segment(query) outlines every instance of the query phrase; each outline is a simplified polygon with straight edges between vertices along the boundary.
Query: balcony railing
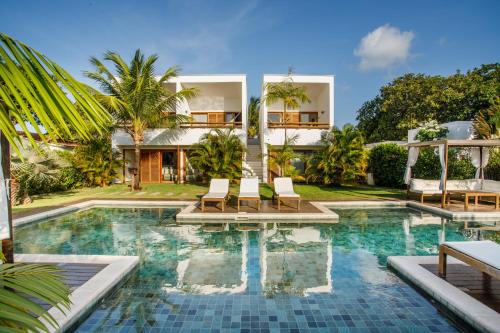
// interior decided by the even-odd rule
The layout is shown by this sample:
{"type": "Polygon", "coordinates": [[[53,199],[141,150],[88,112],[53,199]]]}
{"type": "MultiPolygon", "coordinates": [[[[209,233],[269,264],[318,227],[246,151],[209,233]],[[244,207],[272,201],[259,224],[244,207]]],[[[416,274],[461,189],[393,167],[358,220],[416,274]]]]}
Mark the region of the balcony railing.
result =
{"type": "Polygon", "coordinates": [[[299,129],[303,128],[308,129],[327,129],[330,127],[329,123],[315,122],[275,122],[269,121],[267,124],[268,128],[288,128],[299,129]]]}
{"type": "Polygon", "coordinates": [[[200,122],[190,121],[182,124],[181,127],[186,128],[242,128],[242,122],[200,122]]]}

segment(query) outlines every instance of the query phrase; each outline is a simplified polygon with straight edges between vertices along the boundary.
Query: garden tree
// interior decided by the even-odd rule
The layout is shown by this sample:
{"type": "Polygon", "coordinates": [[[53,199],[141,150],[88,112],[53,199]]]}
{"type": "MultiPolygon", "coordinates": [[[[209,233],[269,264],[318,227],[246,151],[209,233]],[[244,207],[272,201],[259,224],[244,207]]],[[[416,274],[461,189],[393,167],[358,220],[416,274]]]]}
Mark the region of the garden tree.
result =
{"type": "Polygon", "coordinates": [[[104,55],[104,60],[109,61],[114,66],[115,74],[96,58],[92,57],[90,61],[95,68],[93,72],[85,72],[85,75],[100,85],[103,94],[97,94],[98,99],[112,114],[117,126],[121,127],[131,138],[134,146],[135,164],[138,174],[132,187],[135,191],[140,188],[140,148],[144,138],[145,131],[150,128],[175,128],[181,123],[187,120],[185,116],[176,114],[176,107],[186,100],[196,95],[196,89],[192,88],[183,89],[177,92],[172,92],[165,88],[164,84],[178,75],[179,69],[175,67],[168,68],[159,79],[155,75],[155,64],[158,58],[155,54],[146,58],[138,48],[128,65],[119,54],[107,51],[104,55]]]}
{"type": "Polygon", "coordinates": [[[89,88],[76,80],[61,67],[42,54],[19,41],[0,33],[0,142],[1,146],[0,193],[0,238],[3,239],[0,260],[5,263],[0,264],[0,331],[7,332],[49,331],[47,325],[40,320],[45,319],[52,327],[57,327],[55,320],[38,302],[43,302],[56,307],[63,311],[69,308],[70,302],[69,296],[70,290],[63,282],[58,268],[52,265],[28,264],[19,263],[11,264],[13,260],[13,245],[11,209],[4,184],[10,176],[9,145],[20,155],[20,138],[16,128],[17,124],[25,134],[31,144],[36,144],[26,123],[30,124],[44,141],[49,137],[56,139],[64,135],[76,134],[84,138],[90,138],[92,130],[101,130],[105,122],[109,120],[109,114],[89,92],[89,88]]]}
{"type": "Polygon", "coordinates": [[[270,170],[276,170],[279,177],[290,177],[295,178],[299,175],[298,172],[291,162],[293,159],[302,158],[302,155],[294,151],[293,146],[296,142],[299,136],[295,135],[291,137],[285,137],[285,140],[282,146],[278,148],[276,148],[269,144],[268,147],[269,156],[268,161],[270,170]]]}
{"type": "Polygon", "coordinates": [[[243,169],[242,166],[242,161],[245,148],[239,137],[235,133],[233,129],[214,129],[202,136],[199,143],[192,146],[190,150],[189,162],[193,168],[202,173],[204,180],[215,178],[226,178],[232,180],[241,178],[243,169]]]}
{"type": "Polygon", "coordinates": [[[293,73],[291,67],[288,72],[288,76],[281,82],[275,83],[267,83],[265,87],[266,93],[264,97],[264,101],[267,105],[271,105],[277,102],[283,102],[283,119],[285,131],[285,141],[287,136],[287,127],[286,123],[288,122],[287,110],[292,109],[297,109],[304,103],[312,101],[308,96],[306,87],[294,84],[292,76],[293,73]]]}
{"type": "Polygon", "coordinates": [[[253,138],[257,136],[259,132],[259,126],[260,102],[260,98],[251,96],[249,104],[248,107],[248,137],[253,138]]]}
{"type": "Polygon", "coordinates": [[[359,177],[364,177],[367,164],[367,154],[364,148],[364,140],[360,131],[354,126],[350,124],[345,124],[341,130],[336,127],[322,137],[322,148],[317,152],[307,161],[306,172],[306,178],[308,181],[319,182],[326,184],[342,185],[346,181],[351,181],[355,180],[359,177]]]}
{"type": "Polygon", "coordinates": [[[481,66],[463,74],[459,72],[448,77],[419,74],[406,74],[394,80],[381,88],[378,96],[371,100],[364,103],[357,114],[358,125],[369,142],[388,140],[402,140],[406,139],[408,129],[414,128],[424,121],[435,120],[440,123],[459,120],[470,120],[474,118],[483,110],[489,108],[500,93],[500,64],[496,63],[481,66]]]}

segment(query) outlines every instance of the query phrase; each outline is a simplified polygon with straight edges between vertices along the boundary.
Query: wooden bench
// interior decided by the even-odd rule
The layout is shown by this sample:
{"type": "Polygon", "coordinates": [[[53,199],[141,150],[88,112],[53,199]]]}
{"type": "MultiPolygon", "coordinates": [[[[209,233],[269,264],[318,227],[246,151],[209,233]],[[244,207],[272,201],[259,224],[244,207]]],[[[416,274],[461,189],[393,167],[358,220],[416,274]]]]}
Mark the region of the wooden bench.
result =
{"type": "Polygon", "coordinates": [[[492,277],[500,280],[500,245],[492,241],[468,241],[463,242],[446,242],[440,245],[439,254],[439,276],[446,277],[447,256],[449,255],[469,265],[477,270],[482,272],[484,277],[488,279],[492,277]]]}

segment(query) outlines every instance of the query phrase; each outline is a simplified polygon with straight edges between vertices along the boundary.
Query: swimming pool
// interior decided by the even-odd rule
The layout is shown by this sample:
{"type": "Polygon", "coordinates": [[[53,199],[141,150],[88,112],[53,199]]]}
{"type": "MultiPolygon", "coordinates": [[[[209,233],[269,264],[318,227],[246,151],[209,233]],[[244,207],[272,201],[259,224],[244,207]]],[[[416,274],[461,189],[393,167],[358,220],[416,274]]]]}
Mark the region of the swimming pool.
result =
{"type": "MultiPolygon", "coordinates": [[[[464,240],[478,235],[469,227],[475,224],[451,223],[438,217],[404,208],[360,209],[334,209],[340,216],[340,223],[332,225],[310,225],[302,227],[271,223],[251,230],[247,227],[225,226],[176,225],[174,219],[176,210],[169,208],[94,208],[15,229],[16,253],[140,255],[140,267],[122,287],[104,300],[78,328],[78,332],[204,331],[233,331],[248,330],[293,332],[298,331],[366,331],[453,332],[457,330],[430,302],[386,268],[386,257],[393,255],[436,255],[440,240],[464,240]]],[[[487,232],[479,237],[490,237],[487,232]]]]}

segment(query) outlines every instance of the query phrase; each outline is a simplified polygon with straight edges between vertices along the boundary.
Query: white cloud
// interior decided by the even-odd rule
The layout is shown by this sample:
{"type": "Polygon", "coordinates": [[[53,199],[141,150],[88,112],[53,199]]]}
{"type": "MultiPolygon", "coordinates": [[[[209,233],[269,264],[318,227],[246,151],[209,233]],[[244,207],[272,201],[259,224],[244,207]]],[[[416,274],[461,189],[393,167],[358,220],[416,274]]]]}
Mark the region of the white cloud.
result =
{"type": "Polygon", "coordinates": [[[362,38],[358,47],[354,52],[355,55],[361,58],[359,65],[360,70],[387,69],[399,65],[405,62],[410,55],[410,50],[411,44],[414,38],[414,33],[411,31],[402,31],[398,28],[387,24],[377,28],[362,38]]]}

